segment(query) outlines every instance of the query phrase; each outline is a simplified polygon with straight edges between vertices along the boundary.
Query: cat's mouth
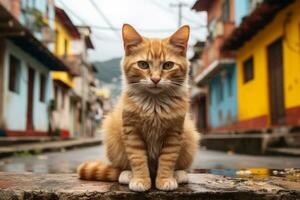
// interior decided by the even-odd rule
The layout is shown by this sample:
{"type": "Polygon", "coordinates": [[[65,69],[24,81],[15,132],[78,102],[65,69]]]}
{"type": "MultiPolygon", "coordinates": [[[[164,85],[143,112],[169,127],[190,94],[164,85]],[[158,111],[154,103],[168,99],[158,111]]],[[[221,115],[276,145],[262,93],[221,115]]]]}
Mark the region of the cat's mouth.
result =
{"type": "Polygon", "coordinates": [[[148,88],[153,89],[157,89],[155,90],[159,89],[162,89],[162,87],[156,84],[154,85],[152,85],[148,88]]]}
{"type": "Polygon", "coordinates": [[[164,88],[158,85],[152,85],[148,87],[147,86],[148,91],[153,93],[157,93],[162,91],[163,89],[164,88]]]}

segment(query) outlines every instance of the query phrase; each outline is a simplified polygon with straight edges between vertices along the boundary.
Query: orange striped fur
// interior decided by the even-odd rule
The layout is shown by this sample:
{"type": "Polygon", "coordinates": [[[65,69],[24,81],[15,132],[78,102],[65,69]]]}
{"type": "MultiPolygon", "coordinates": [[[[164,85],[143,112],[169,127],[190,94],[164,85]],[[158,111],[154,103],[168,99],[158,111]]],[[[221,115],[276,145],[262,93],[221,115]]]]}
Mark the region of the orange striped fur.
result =
{"type": "Polygon", "coordinates": [[[138,191],[145,191],[151,188],[152,183],[158,190],[175,190],[180,182],[187,182],[186,170],[190,167],[198,147],[199,134],[195,130],[194,126],[187,113],[189,104],[187,80],[188,76],[188,62],[186,58],[186,52],[189,33],[189,26],[183,26],[169,38],[161,39],[151,39],[141,36],[131,25],[123,25],[123,37],[125,52],[125,56],[122,62],[122,66],[124,81],[124,88],[121,96],[115,108],[105,119],[103,125],[104,142],[106,149],[106,154],[110,164],[105,164],[99,161],[82,164],[77,170],[81,178],[91,180],[114,181],[118,179],[122,183],[128,183],[131,190],[138,191]]]}
{"type": "Polygon", "coordinates": [[[79,166],[77,170],[77,172],[80,176],[81,179],[91,180],[106,181],[117,181],[119,176],[121,172],[121,169],[112,167],[111,165],[103,163],[102,161],[87,161],[79,166]]]}

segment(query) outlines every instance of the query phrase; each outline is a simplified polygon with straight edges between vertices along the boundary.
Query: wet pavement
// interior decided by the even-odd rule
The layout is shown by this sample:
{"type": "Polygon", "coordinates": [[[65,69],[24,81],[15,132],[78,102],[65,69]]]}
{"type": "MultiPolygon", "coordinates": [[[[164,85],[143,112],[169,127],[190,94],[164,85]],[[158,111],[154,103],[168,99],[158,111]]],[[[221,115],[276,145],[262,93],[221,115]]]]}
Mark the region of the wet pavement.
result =
{"type": "MultiPolygon", "coordinates": [[[[295,157],[277,156],[258,156],[234,154],[233,152],[220,152],[200,149],[193,166],[194,172],[207,172],[211,173],[231,176],[240,175],[249,175],[254,173],[263,174],[278,173],[279,176],[282,173],[288,173],[283,170],[266,170],[269,169],[277,169],[300,168],[300,159],[295,157]],[[244,169],[246,170],[239,170],[244,169]]],[[[0,159],[0,171],[9,172],[24,172],[47,173],[74,173],[79,164],[86,160],[103,159],[104,157],[104,151],[103,146],[96,146],[92,147],[82,148],[73,150],[50,153],[46,153],[37,155],[23,154],[3,159],[0,159]]]]}

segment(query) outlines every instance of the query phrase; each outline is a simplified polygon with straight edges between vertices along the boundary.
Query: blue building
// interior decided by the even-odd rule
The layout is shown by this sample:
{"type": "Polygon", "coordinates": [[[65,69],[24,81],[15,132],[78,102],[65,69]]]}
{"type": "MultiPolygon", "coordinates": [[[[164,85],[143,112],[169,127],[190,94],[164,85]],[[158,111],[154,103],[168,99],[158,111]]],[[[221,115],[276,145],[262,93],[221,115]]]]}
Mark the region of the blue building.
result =
{"type": "Polygon", "coordinates": [[[0,23],[8,25],[0,27],[1,36],[0,43],[0,134],[8,136],[20,136],[47,135],[49,127],[48,111],[51,99],[53,99],[52,84],[50,73],[51,70],[65,71],[68,68],[43,45],[30,31],[20,24],[18,20],[5,8],[0,3],[0,23]]]}
{"type": "Polygon", "coordinates": [[[222,70],[218,73],[208,82],[209,100],[209,107],[210,127],[214,129],[217,128],[227,126],[235,123],[237,119],[237,84],[236,77],[237,77],[235,64],[222,65],[222,70]]]}
{"type": "Polygon", "coordinates": [[[237,71],[235,61],[235,53],[232,51],[223,51],[221,48],[223,43],[230,35],[233,29],[239,24],[240,24],[244,16],[248,14],[251,1],[247,0],[216,0],[212,1],[204,0],[197,0],[192,9],[199,11],[203,11],[207,12],[207,20],[208,34],[207,41],[201,56],[203,70],[195,79],[196,84],[207,89],[206,100],[207,126],[208,131],[213,132],[221,132],[230,130],[234,126],[237,121],[237,71]]]}
{"type": "Polygon", "coordinates": [[[207,113],[208,128],[209,130],[220,131],[224,128],[234,125],[237,120],[237,80],[236,67],[233,59],[221,59],[216,61],[196,78],[197,84],[203,87],[207,87],[207,113]]]}

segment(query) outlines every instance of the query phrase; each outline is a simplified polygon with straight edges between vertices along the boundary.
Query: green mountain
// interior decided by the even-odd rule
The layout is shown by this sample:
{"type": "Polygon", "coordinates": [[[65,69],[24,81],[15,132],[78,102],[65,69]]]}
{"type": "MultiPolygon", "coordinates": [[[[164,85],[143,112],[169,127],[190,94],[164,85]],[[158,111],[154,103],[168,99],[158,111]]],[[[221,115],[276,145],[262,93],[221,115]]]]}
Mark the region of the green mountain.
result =
{"type": "Polygon", "coordinates": [[[109,60],[101,62],[97,61],[93,63],[97,70],[98,71],[96,76],[99,80],[99,81],[107,83],[112,83],[113,81],[113,79],[119,79],[121,75],[121,71],[120,66],[121,58],[114,58],[109,60]]]}

